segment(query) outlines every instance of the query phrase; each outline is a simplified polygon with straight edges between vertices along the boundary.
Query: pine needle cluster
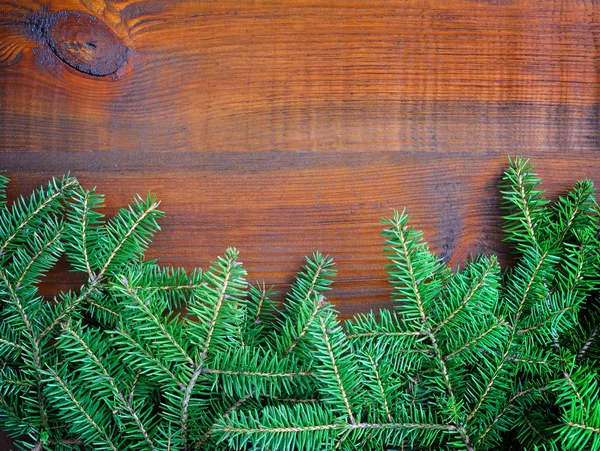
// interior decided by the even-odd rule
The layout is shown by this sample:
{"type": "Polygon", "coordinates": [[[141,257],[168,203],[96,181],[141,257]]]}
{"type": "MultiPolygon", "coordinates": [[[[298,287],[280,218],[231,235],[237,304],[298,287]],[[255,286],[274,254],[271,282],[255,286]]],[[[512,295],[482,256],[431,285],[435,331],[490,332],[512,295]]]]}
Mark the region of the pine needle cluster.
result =
{"type": "Polygon", "coordinates": [[[82,188],[72,176],[56,179],[27,198],[19,198],[8,208],[4,195],[8,179],[0,175],[0,424],[24,450],[389,450],[600,449],[600,317],[596,293],[600,279],[599,214],[592,183],[584,180],[553,204],[547,200],[527,159],[512,159],[501,186],[505,235],[515,254],[515,265],[503,271],[494,256],[473,256],[462,269],[452,271],[428,247],[403,210],[384,222],[385,252],[395,309],[369,313],[341,324],[327,297],[335,272],[332,259],[317,253],[307,259],[280,308],[273,300],[273,290],[262,284],[249,285],[235,249],[229,249],[204,271],[161,266],[143,257],[163,215],[154,196],[139,197],[108,221],[102,214],[103,196],[82,188]],[[37,291],[42,278],[64,254],[72,270],[84,274],[86,282],[80,289],[45,298],[37,291]]]}

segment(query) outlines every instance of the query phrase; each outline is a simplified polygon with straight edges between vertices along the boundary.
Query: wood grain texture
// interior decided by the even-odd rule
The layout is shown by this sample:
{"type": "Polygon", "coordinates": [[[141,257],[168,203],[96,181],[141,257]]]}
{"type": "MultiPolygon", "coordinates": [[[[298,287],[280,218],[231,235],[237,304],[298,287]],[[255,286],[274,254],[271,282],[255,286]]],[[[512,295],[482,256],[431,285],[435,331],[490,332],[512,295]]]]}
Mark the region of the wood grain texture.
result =
{"type": "MultiPolygon", "coordinates": [[[[228,246],[237,246],[252,280],[264,280],[284,290],[306,255],[318,250],[336,257],[339,273],[331,299],[345,316],[389,305],[379,220],[405,205],[413,215],[413,224],[424,230],[432,248],[454,267],[473,252],[494,252],[506,261],[499,221],[497,185],[509,155],[521,154],[532,157],[550,195],[555,196],[580,178],[600,180],[599,127],[600,93],[599,75],[600,3],[592,0],[389,0],[201,1],[97,0],[32,2],[19,0],[3,4],[0,21],[0,164],[12,179],[10,198],[29,192],[49,177],[70,171],[85,185],[107,194],[107,213],[112,214],[136,193],[156,192],[168,216],[148,255],[165,264],[204,267],[228,246]]],[[[81,280],[54,270],[43,288],[45,293],[79,286],[81,280]]]]}

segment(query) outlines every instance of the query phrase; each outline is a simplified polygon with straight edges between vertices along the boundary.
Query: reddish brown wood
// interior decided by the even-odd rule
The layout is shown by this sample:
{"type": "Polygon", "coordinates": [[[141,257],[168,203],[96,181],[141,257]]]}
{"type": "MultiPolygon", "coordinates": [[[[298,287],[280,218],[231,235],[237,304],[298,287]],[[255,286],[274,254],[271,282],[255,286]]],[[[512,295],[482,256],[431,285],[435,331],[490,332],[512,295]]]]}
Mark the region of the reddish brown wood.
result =
{"type": "Polygon", "coordinates": [[[114,74],[122,67],[126,60],[128,50],[106,24],[94,16],[76,11],[65,10],[50,14],[43,14],[40,23],[36,26],[42,27],[40,31],[47,44],[62,62],[85,74],[102,77],[114,74]]]}
{"type": "MultiPolygon", "coordinates": [[[[10,197],[29,192],[49,177],[71,170],[83,184],[107,194],[107,213],[112,214],[135,194],[152,190],[162,199],[167,218],[148,255],[170,265],[205,266],[228,246],[237,246],[253,280],[265,280],[284,290],[308,253],[318,250],[336,257],[340,274],[331,298],[345,317],[357,312],[389,305],[379,219],[404,206],[414,215],[413,224],[423,229],[433,248],[454,266],[473,252],[494,252],[506,257],[499,228],[497,183],[510,155],[523,154],[533,158],[552,197],[580,178],[600,179],[600,157],[598,150],[600,4],[591,0],[493,0],[271,1],[121,1],[97,0],[33,2],[21,0],[3,4],[0,27],[0,165],[13,180],[10,197]]],[[[54,270],[43,289],[47,293],[80,285],[76,278],[54,270]]]]}

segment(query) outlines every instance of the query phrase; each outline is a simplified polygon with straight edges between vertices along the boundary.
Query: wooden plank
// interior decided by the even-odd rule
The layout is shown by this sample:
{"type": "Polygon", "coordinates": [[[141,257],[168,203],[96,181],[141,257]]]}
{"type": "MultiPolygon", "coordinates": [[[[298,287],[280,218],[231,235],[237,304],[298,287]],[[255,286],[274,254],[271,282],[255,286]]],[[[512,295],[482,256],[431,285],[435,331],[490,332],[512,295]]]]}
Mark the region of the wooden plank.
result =
{"type": "MultiPolygon", "coordinates": [[[[48,178],[70,170],[84,184],[107,194],[107,213],[112,214],[135,194],[152,190],[162,199],[167,218],[148,255],[168,265],[203,266],[228,246],[237,246],[253,280],[265,280],[284,290],[306,255],[318,250],[336,257],[340,276],[331,297],[344,316],[389,305],[379,220],[405,205],[434,248],[454,267],[472,252],[493,252],[508,260],[501,242],[497,186],[508,155],[522,154],[533,157],[550,195],[555,196],[578,178],[600,179],[598,147],[599,86],[598,82],[599,6],[597,1],[466,0],[326,1],[121,1],[97,0],[34,2],[19,0],[3,4],[0,25],[0,163],[13,180],[10,196],[28,192],[48,178]]],[[[51,273],[42,290],[47,294],[82,283],[74,274],[65,278],[60,269],[51,273]]]]}

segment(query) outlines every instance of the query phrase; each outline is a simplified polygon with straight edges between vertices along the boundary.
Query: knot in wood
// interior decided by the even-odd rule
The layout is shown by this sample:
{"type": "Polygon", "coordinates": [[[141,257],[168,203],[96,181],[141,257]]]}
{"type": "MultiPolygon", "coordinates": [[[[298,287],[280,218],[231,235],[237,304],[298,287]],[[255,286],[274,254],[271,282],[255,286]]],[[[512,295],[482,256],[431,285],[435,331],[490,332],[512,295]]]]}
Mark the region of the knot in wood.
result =
{"type": "Polygon", "coordinates": [[[82,12],[65,10],[51,14],[47,22],[47,29],[45,35],[48,44],[57,57],[66,64],[83,73],[95,76],[106,76],[114,73],[126,62],[128,49],[117,35],[104,22],[93,16],[82,12]]]}

